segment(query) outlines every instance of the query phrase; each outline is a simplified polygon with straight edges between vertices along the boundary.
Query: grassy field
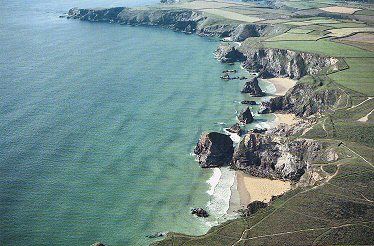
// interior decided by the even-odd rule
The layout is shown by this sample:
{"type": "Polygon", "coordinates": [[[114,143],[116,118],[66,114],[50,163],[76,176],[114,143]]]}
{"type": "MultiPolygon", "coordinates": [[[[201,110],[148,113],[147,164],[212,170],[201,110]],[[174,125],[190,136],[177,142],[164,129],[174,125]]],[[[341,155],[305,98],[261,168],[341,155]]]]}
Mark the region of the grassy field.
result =
{"type": "Polygon", "coordinates": [[[330,32],[329,36],[338,37],[342,37],[350,35],[354,33],[367,32],[374,32],[374,27],[363,27],[361,28],[343,28],[333,29],[327,30],[330,32]]]}
{"type": "Polygon", "coordinates": [[[329,75],[329,77],[338,83],[350,89],[360,92],[369,96],[374,96],[374,78],[373,74],[374,62],[374,58],[346,58],[345,61],[349,65],[349,69],[332,74],[329,75]]]}
{"type": "Polygon", "coordinates": [[[298,33],[300,34],[294,33],[286,33],[279,35],[265,40],[268,41],[307,41],[314,41],[318,40],[321,36],[317,35],[305,34],[298,33]]]}
{"type": "Polygon", "coordinates": [[[264,42],[264,47],[272,48],[285,49],[308,52],[313,53],[330,56],[341,57],[374,57],[374,53],[344,44],[337,43],[326,40],[320,40],[316,41],[306,41],[302,42],[286,41],[268,42],[264,42]]]}

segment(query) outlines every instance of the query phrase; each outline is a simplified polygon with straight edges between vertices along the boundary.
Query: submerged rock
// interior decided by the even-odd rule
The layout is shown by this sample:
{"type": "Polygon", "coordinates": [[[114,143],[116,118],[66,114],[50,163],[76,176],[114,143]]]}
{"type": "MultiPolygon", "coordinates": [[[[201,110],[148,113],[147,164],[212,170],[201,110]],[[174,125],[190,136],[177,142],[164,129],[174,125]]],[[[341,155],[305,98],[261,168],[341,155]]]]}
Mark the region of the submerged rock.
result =
{"type": "Polygon", "coordinates": [[[240,113],[238,117],[238,120],[243,123],[246,124],[252,123],[254,120],[254,119],[251,112],[249,107],[247,107],[243,109],[240,113]]]}
{"type": "Polygon", "coordinates": [[[206,168],[211,167],[215,167],[227,165],[230,163],[234,150],[233,146],[233,142],[229,136],[221,133],[215,132],[211,132],[207,133],[203,133],[200,138],[198,143],[193,152],[198,156],[198,160],[201,167],[206,168]]]}
{"type": "Polygon", "coordinates": [[[105,246],[105,244],[98,242],[91,245],[92,246],[105,246]]]}
{"type": "Polygon", "coordinates": [[[248,93],[252,96],[257,97],[261,97],[265,95],[265,94],[259,86],[258,84],[259,82],[257,78],[257,77],[254,78],[246,82],[242,90],[240,91],[243,93],[248,93]]]}

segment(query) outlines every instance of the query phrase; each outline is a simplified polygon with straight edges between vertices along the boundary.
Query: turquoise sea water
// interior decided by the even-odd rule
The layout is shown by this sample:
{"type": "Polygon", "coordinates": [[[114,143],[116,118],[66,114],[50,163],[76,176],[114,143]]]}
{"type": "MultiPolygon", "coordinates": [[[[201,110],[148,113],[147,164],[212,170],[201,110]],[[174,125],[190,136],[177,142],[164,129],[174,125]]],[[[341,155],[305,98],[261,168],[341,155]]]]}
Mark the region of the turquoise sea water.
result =
{"type": "MultiPolygon", "coordinates": [[[[222,131],[224,126],[216,122],[235,123],[235,111],[242,107],[236,102],[244,98],[239,92],[244,81],[223,82],[219,78],[223,69],[232,68],[214,61],[212,54],[218,44],[217,40],[186,35],[156,28],[134,27],[106,24],[90,23],[57,18],[71,7],[119,6],[149,3],[153,1],[62,1],[31,0],[26,3],[20,0],[6,1],[0,3],[0,60],[1,90],[0,115],[1,119],[0,158],[0,245],[88,245],[96,241],[102,241],[110,245],[144,245],[148,243],[147,235],[160,231],[175,231],[192,234],[201,234],[210,229],[206,221],[190,216],[190,207],[205,206],[210,198],[207,192],[210,188],[206,181],[212,176],[212,170],[200,169],[190,154],[201,133],[207,130],[222,131]]],[[[258,118],[257,124],[266,120],[258,118]]]]}

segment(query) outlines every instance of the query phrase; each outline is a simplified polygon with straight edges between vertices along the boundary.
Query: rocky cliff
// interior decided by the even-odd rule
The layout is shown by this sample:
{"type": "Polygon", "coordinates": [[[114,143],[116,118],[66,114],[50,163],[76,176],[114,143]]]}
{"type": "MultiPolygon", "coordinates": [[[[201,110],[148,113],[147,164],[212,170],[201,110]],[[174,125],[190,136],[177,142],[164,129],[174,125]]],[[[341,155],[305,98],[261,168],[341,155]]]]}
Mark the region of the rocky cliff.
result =
{"type": "Polygon", "coordinates": [[[305,82],[299,82],[283,96],[272,98],[268,101],[262,103],[259,113],[270,113],[280,111],[292,113],[298,116],[305,117],[312,115],[316,113],[321,113],[334,107],[341,102],[347,102],[348,96],[343,90],[338,87],[329,86],[318,83],[313,76],[305,82]]]}
{"type": "Polygon", "coordinates": [[[200,138],[198,143],[193,152],[197,155],[200,166],[205,168],[208,167],[216,167],[230,164],[234,148],[233,147],[233,142],[229,136],[221,133],[215,132],[210,132],[208,133],[203,133],[200,138]]]}
{"type": "Polygon", "coordinates": [[[236,41],[242,41],[246,38],[260,36],[268,25],[261,24],[245,24],[233,21],[229,22],[205,16],[203,12],[185,9],[175,9],[169,10],[153,8],[154,9],[135,9],[120,7],[115,8],[101,9],[82,9],[74,8],[68,11],[68,18],[80,19],[84,21],[117,23],[122,24],[136,25],[157,26],[187,33],[194,33],[205,36],[230,37],[231,40],[236,41]]]}
{"type": "Polygon", "coordinates": [[[321,143],[313,140],[305,139],[288,140],[287,138],[274,137],[270,135],[253,133],[248,133],[242,140],[236,149],[233,156],[232,162],[232,166],[254,176],[263,177],[292,180],[297,181],[305,172],[309,164],[320,161],[332,161],[337,155],[331,150],[327,148],[321,143]]]}
{"type": "Polygon", "coordinates": [[[256,76],[252,79],[247,81],[244,86],[242,90],[240,91],[243,93],[249,93],[251,96],[256,97],[261,97],[265,95],[265,94],[260,87],[258,83],[260,83],[259,82],[256,76]]]}
{"type": "Polygon", "coordinates": [[[288,50],[267,48],[262,48],[246,51],[243,53],[247,58],[243,65],[248,70],[258,72],[266,71],[265,75],[268,77],[289,77],[295,79],[299,79],[306,75],[315,75],[325,70],[334,71],[338,71],[338,59],[333,57],[326,57],[315,54],[288,50]]]}

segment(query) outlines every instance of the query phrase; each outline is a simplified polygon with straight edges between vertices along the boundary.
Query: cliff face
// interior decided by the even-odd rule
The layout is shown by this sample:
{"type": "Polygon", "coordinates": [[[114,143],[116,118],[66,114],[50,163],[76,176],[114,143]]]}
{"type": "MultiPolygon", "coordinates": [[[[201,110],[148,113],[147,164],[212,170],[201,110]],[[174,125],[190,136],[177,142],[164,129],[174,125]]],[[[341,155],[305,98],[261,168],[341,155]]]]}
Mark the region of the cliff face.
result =
{"type": "Polygon", "coordinates": [[[98,22],[107,22],[134,25],[158,26],[186,33],[194,33],[204,36],[231,37],[232,41],[242,41],[249,37],[256,36],[260,36],[266,25],[246,24],[231,22],[229,24],[213,18],[204,16],[201,12],[190,10],[166,10],[156,9],[138,10],[121,7],[116,8],[102,9],[82,9],[74,8],[68,11],[68,18],[81,19],[79,20],[98,22]]]}
{"type": "Polygon", "coordinates": [[[280,111],[296,114],[297,116],[306,117],[316,113],[321,113],[327,110],[336,106],[339,101],[347,101],[347,96],[342,89],[331,87],[325,86],[310,82],[305,82],[303,83],[298,83],[285,94],[287,95],[273,98],[266,102],[262,103],[259,113],[270,113],[280,111]]]}
{"type": "Polygon", "coordinates": [[[264,77],[289,77],[295,79],[299,79],[306,75],[314,75],[326,69],[333,70],[338,70],[337,65],[338,59],[331,57],[326,57],[315,54],[287,50],[264,48],[262,48],[244,52],[244,53],[247,58],[243,65],[248,70],[259,72],[265,71],[264,77]]]}
{"type": "Polygon", "coordinates": [[[234,150],[233,145],[231,138],[227,135],[221,133],[215,132],[211,132],[209,133],[203,133],[200,138],[194,150],[194,152],[198,157],[199,162],[200,166],[205,168],[210,167],[216,167],[226,165],[230,162],[234,150]]]}
{"type": "Polygon", "coordinates": [[[285,138],[276,138],[269,135],[250,133],[244,137],[236,149],[233,156],[232,163],[234,167],[254,176],[272,178],[287,179],[297,181],[305,172],[309,164],[320,161],[331,161],[338,157],[333,151],[327,149],[320,143],[314,140],[302,139],[298,139],[290,141],[285,138]]]}

